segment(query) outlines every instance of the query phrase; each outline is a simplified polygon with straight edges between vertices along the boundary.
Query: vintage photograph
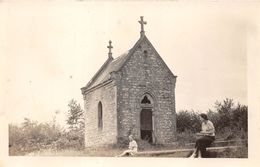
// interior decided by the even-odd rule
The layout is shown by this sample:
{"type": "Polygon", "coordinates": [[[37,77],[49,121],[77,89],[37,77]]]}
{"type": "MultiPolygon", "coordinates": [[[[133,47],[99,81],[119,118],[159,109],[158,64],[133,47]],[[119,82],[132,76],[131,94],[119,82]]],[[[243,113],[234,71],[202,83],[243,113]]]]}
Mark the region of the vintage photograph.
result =
{"type": "Polygon", "coordinates": [[[209,158],[248,159],[249,131],[249,115],[248,72],[249,65],[248,56],[258,25],[255,17],[257,9],[256,5],[242,4],[234,7],[208,2],[204,5],[157,1],[121,2],[109,1],[95,2],[82,0],[65,3],[54,2],[28,3],[0,3],[4,15],[0,16],[3,26],[1,32],[3,60],[2,72],[3,104],[0,114],[8,124],[6,149],[8,148],[8,157],[109,157],[116,160],[124,158],[182,158],[188,159],[209,158]]]}

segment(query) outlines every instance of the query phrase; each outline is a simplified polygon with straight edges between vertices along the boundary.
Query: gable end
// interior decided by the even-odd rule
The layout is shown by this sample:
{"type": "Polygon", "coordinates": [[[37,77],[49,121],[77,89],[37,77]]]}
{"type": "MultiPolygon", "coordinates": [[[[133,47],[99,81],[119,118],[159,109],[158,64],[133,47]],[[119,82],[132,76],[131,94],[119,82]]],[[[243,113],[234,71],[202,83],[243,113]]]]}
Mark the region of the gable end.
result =
{"type": "Polygon", "coordinates": [[[127,58],[118,70],[118,71],[122,69],[126,63],[127,63],[131,56],[140,44],[144,41],[145,41],[149,44],[147,45],[150,45],[152,49],[159,58],[160,60],[166,68],[170,73],[173,76],[171,77],[177,78],[177,76],[172,73],[172,72],[166,64],[159,54],[153,46],[152,44],[146,36],[145,35],[139,39],[134,46],[129,52],[127,56],[127,58]]]}

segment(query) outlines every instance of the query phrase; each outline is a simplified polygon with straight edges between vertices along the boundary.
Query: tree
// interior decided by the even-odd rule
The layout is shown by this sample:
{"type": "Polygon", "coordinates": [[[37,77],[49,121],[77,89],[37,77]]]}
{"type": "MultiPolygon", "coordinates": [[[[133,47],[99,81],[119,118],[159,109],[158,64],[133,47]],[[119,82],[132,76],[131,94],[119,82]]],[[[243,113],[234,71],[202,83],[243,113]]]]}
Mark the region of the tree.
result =
{"type": "Polygon", "coordinates": [[[223,125],[221,121],[221,117],[219,113],[218,112],[214,112],[214,111],[210,109],[207,111],[207,115],[210,121],[212,121],[212,122],[214,126],[216,131],[218,132],[223,128],[222,125],[223,125]]]}
{"type": "Polygon", "coordinates": [[[218,114],[214,114],[213,120],[216,121],[212,123],[214,123],[216,130],[220,134],[229,134],[224,138],[228,139],[237,138],[247,138],[247,126],[248,118],[247,113],[248,115],[248,110],[247,106],[239,104],[235,104],[232,99],[227,98],[221,102],[216,101],[215,106],[217,113],[218,114]]]}
{"type": "Polygon", "coordinates": [[[76,100],[72,99],[72,101],[71,99],[68,105],[69,109],[68,111],[67,118],[67,120],[66,121],[69,126],[69,129],[72,130],[78,130],[84,128],[84,112],[81,108],[80,104],[77,104],[76,100]]]}
{"type": "Polygon", "coordinates": [[[75,101],[77,100],[71,99],[68,105],[69,108],[67,116],[67,123],[69,127],[69,132],[67,133],[67,137],[70,142],[75,142],[79,144],[75,144],[74,147],[81,148],[83,148],[84,144],[84,112],[81,108],[80,104],[79,104],[75,101]]]}
{"type": "Polygon", "coordinates": [[[238,104],[234,110],[233,114],[232,121],[234,125],[235,126],[239,129],[237,130],[244,130],[246,133],[248,129],[248,107],[244,105],[242,105],[238,103],[238,104]]]}
{"type": "Polygon", "coordinates": [[[221,122],[222,125],[220,126],[223,128],[231,128],[233,126],[232,123],[232,115],[234,108],[234,103],[232,99],[230,99],[226,98],[223,102],[216,101],[215,106],[216,111],[220,114],[219,115],[221,122]]]}

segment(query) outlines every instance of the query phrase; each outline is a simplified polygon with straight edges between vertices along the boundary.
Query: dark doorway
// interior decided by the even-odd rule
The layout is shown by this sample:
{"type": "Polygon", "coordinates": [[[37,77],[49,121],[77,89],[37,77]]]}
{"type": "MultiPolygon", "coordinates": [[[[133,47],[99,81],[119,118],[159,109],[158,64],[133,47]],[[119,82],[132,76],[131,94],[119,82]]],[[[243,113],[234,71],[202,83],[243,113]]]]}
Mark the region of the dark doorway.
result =
{"type": "Polygon", "coordinates": [[[145,140],[151,143],[153,142],[152,137],[152,132],[153,128],[152,121],[152,113],[151,109],[142,109],[140,117],[140,122],[141,138],[143,140],[145,140]]]}

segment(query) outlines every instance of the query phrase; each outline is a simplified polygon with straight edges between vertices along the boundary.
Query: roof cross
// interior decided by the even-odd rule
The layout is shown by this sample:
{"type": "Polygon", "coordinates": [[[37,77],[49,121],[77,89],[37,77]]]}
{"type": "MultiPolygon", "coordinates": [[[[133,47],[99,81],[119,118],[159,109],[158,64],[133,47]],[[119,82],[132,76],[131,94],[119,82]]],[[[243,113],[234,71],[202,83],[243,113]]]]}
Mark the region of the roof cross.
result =
{"type": "Polygon", "coordinates": [[[110,50],[109,51],[108,56],[112,58],[112,52],[111,51],[113,47],[111,44],[113,43],[111,42],[113,41],[109,40],[109,46],[106,47],[110,50]]]}
{"type": "Polygon", "coordinates": [[[138,21],[141,25],[141,32],[140,33],[141,37],[143,37],[145,33],[144,28],[144,24],[147,24],[147,22],[143,20],[143,16],[140,16],[140,21],[138,21]]]}

